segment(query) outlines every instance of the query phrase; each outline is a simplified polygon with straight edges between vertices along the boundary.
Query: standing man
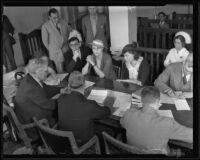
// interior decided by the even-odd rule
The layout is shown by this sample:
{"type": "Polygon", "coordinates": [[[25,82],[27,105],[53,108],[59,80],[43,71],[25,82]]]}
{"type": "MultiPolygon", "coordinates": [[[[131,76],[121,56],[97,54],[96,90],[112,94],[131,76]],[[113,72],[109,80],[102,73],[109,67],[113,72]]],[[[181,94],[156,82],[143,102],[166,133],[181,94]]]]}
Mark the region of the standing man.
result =
{"type": "Polygon", "coordinates": [[[89,15],[85,16],[82,20],[82,27],[83,35],[87,44],[92,42],[94,39],[98,39],[102,40],[105,46],[106,47],[108,48],[109,30],[108,22],[105,16],[97,13],[97,7],[93,6],[89,6],[91,7],[88,7],[89,15]]]}
{"type": "Polygon", "coordinates": [[[63,62],[64,60],[63,53],[67,51],[67,45],[68,29],[68,24],[63,22],[65,21],[59,20],[59,15],[58,11],[54,8],[51,8],[48,13],[49,17],[49,21],[46,22],[42,27],[42,39],[43,43],[49,52],[49,58],[54,61],[55,65],[56,65],[56,69],[58,73],[62,73],[63,71],[63,62]]]}

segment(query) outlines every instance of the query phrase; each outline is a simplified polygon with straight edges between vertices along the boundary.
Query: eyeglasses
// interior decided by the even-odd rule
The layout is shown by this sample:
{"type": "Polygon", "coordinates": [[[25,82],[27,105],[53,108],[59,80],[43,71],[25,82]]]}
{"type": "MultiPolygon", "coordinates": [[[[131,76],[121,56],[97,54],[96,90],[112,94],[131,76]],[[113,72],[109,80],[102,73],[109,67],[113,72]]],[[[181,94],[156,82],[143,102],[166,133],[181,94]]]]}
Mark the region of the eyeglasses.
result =
{"type": "Polygon", "coordinates": [[[69,44],[70,47],[78,47],[80,43],[75,43],[73,44],[69,44]]]}

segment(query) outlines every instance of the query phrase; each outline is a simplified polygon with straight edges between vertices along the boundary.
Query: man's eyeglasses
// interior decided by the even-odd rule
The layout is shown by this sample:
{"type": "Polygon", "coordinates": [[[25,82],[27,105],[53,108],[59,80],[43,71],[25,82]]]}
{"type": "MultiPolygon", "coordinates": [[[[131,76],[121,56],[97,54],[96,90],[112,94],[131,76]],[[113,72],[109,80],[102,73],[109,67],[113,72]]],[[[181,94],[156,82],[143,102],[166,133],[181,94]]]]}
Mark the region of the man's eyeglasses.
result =
{"type": "Polygon", "coordinates": [[[79,43],[75,43],[73,44],[69,44],[70,47],[77,47],[81,44],[79,43]]]}

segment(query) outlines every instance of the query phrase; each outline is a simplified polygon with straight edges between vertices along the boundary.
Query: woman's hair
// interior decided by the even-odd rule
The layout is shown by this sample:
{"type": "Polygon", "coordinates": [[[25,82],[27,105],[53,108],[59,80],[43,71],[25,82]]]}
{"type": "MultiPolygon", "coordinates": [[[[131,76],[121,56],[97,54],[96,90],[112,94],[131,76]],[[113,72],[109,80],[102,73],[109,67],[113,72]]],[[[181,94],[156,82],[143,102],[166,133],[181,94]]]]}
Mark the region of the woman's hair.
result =
{"type": "Polygon", "coordinates": [[[179,39],[181,41],[183,48],[185,45],[185,40],[184,36],[180,35],[178,35],[174,37],[173,41],[174,43],[176,39],[179,39]]]}
{"type": "Polygon", "coordinates": [[[128,44],[125,46],[124,47],[122,50],[122,55],[123,57],[125,53],[128,52],[132,54],[133,54],[135,60],[138,60],[140,56],[140,54],[136,51],[135,50],[136,47],[132,44],[128,44]]]}

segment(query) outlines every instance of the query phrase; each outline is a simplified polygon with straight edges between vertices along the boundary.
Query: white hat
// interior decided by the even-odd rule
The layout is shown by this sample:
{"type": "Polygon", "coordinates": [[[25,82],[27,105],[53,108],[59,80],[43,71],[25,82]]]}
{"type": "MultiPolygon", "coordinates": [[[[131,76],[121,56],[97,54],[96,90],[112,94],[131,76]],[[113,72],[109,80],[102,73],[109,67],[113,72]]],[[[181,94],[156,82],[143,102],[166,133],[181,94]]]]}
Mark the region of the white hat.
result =
{"type": "Polygon", "coordinates": [[[192,42],[191,36],[186,32],[182,31],[178,32],[175,34],[175,37],[179,35],[182,35],[185,39],[185,43],[187,44],[191,44],[192,42]]]}
{"type": "Polygon", "coordinates": [[[100,40],[96,39],[95,41],[94,39],[92,43],[88,43],[90,44],[101,48],[105,48],[102,40],[100,40]]]}

